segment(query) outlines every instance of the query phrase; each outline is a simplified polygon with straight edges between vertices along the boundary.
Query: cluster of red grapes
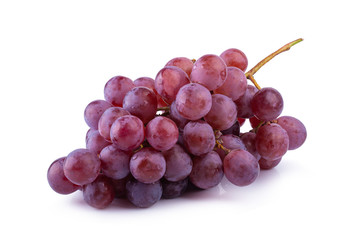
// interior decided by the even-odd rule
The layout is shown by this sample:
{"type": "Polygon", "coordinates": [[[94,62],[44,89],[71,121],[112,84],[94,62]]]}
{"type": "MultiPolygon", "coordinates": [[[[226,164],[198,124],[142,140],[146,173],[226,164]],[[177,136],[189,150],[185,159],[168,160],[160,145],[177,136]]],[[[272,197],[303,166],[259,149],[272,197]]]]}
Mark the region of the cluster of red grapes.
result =
{"type": "Polygon", "coordinates": [[[53,190],[61,194],[69,194],[78,190],[82,190],[84,199],[91,207],[104,208],[111,204],[115,197],[126,198],[137,207],[149,207],[162,198],[176,198],[189,189],[209,189],[219,184],[224,176],[232,183],[238,186],[250,185],[258,177],[260,169],[269,169],[275,167],[286,152],[302,145],[306,138],[306,130],[303,124],[295,118],[287,116],[279,117],[283,109],[283,98],[275,88],[257,88],[247,83],[245,72],[248,62],[244,53],[237,49],[228,49],[219,56],[210,54],[200,57],[197,61],[182,57],[172,59],[158,73],[154,80],[148,77],[142,77],[133,81],[126,77],[118,76],[111,78],[106,84],[104,90],[105,100],[95,100],[86,107],[84,114],[86,123],[90,128],[86,135],[86,149],[76,149],[65,157],[57,159],[50,165],[47,175],[48,181],[53,190]],[[250,132],[240,133],[240,127],[244,122],[248,118],[253,128],[250,132]]]}

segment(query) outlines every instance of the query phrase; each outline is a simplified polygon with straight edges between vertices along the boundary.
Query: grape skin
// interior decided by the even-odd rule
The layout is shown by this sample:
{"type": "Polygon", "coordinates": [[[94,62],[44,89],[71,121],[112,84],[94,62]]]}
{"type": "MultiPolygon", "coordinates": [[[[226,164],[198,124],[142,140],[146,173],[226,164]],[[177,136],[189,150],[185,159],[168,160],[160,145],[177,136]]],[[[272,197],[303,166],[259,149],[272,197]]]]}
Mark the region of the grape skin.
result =
{"type": "Polygon", "coordinates": [[[270,121],[276,119],[281,113],[283,109],[283,100],[281,95],[276,89],[272,88],[263,88],[257,92],[253,97],[251,101],[251,107],[253,114],[254,112],[255,117],[262,121],[270,121]]]}
{"type": "Polygon", "coordinates": [[[113,107],[106,109],[106,110],[102,115],[99,120],[98,125],[98,130],[101,136],[106,140],[110,142],[111,141],[110,132],[111,127],[114,121],[118,118],[125,115],[130,115],[130,113],[126,110],[120,107],[113,107]]]}
{"type": "Polygon", "coordinates": [[[103,209],[110,205],[114,199],[115,194],[113,184],[112,186],[112,181],[108,178],[105,176],[101,175],[93,182],[88,184],[83,187],[83,197],[86,203],[87,203],[91,206],[98,209],[103,209]]]}
{"type": "Polygon", "coordinates": [[[181,116],[178,111],[177,111],[175,102],[173,102],[170,107],[169,118],[173,120],[175,122],[179,129],[183,129],[185,126],[190,120],[187,119],[181,116]]]}
{"type": "Polygon", "coordinates": [[[237,119],[234,124],[229,128],[221,131],[221,132],[223,135],[232,134],[238,136],[239,136],[240,132],[240,126],[241,126],[239,121],[237,119]]]}
{"type": "Polygon", "coordinates": [[[112,78],[105,84],[104,91],[105,100],[115,106],[122,107],[123,103],[123,99],[127,92],[134,88],[135,86],[132,80],[126,77],[122,76],[116,76],[112,78]]]}
{"type": "Polygon", "coordinates": [[[251,101],[253,97],[258,90],[254,86],[250,85],[247,85],[247,88],[245,94],[235,101],[236,107],[237,105],[238,118],[249,118],[253,116],[254,115],[251,108],[251,101]]]}
{"type": "Polygon", "coordinates": [[[130,171],[134,178],[143,183],[153,183],[161,179],[164,175],[166,168],[166,161],[164,157],[161,153],[157,151],[152,148],[143,148],[132,156],[130,160],[130,171]]]}
{"type": "Polygon", "coordinates": [[[277,123],[284,129],[285,129],[289,137],[289,150],[293,150],[299,148],[305,141],[307,136],[307,132],[305,127],[303,123],[297,119],[293,117],[289,116],[283,116],[277,119],[277,123]]]}
{"type": "Polygon", "coordinates": [[[185,57],[177,57],[172,59],[164,66],[175,66],[181,69],[189,76],[190,76],[194,63],[189,59],[185,57]]]}
{"type": "MultiPolygon", "coordinates": [[[[242,141],[240,137],[235,135],[229,134],[227,135],[222,135],[219,139],[223,146],[228,149],[230,150],[237,149],[247,150],[245,145],[242,141]]],[[[225,151],[219,148],[217,148],[216,151],[219,155],[222,160],[224,159],[226,155],[225,151]]]]}
{"type": "Polygon", "coordinates": [[[260,155],[257,151],[255,143],[256,139],[256,134],[252,132],[247,132],[242,134],[241,134],[240,138],[246,147],[247,151],[251,153],[257,160],[260,160],[261,156],[260,155]]]}
{"type": "Polygon", "coordinates": [[[259,174],[259,166],[258,162],[253,155],[246,151],[241,149],[237,149],[231,151],[224,159],[224,172],[226,177],[229,181],[235,185],[240,186],[246,186],[250,184],[255,181],[259,174]]]}
{"type": "Polygon", "coordinates": [[[243,71],[242,72],[239,68],[233,67],[228,67],[227,70],[227,76],[225,82],[218,88],[213,92],[217,93],[222,94],[227,96],[233,100],[234,101],[245,94],[247,87],[247,80],[245,75],[243,71]]]}
{"type": "Polygon", "coordinates": [[[100,135],[100,134],[98,130],[96,130],[89,136],[86,142],[86,148],[91,151],[97,154],[100,154],[101,150],[112,143],[107,141],[100,135]]]}
{"type": "Polygon", "coordinates": [[[95,100],[88,104],[84,112],[84,117],[85,121],[90,128],[97,130],[98,128],[98,123],[101,116],[105,111],[107,109],[113,106],[109,103],[103,100],[95,100]]]}
{"type": "Polygon", "coordinates": [[[113,145],[110,145],[101,150],[99,157],[101,161],[101,165],[102,173],[108,177],[112,178],[113,179],[121,179],[126,177],[129,173],[129,167],[130,155],[127,153],[117,148],[113,145]]]}
{"type": "Polygon", "coordinates": [[[255,144],[258,152],[263,158],[268,159],[276,159],[280,158],[287,152],[289,145],[289,138],[286,131],[279,125],[274,123],[270,123],[259,128],[258,132],[256,134],[255,144]]]}
{"type": "Polygon", "coordinates": [[[204,121],[200,120],[195,122],[193,121],[189,122],[185,127],[183,133],[183,138],[185,145],[185,146],[190,153],[197,156],[208,153],[214,148],[215,144],[215,138],[213,130],[211,126],[207,123],[204,121]]]}
{"type": "Polygon", "coordinates": [[[164,178],[170,181],[174,182],[182,180],[189,176],[189,173],[190,175],[192,169],[193,163],[190,156],[189,155],[180,145],[176,144],[176,145],[167,151],[163,152],[163,155],[166,161],[166,170],[164,176],[164,178]]]}
{"type": "Polygon", "coordinates": [[[190,81],[194,83],[198,83],[204,86],[211,91],[216,89],[223,85],[225,81],[227,74],[227,68],[225,63],[219,56],[211,54],[207,54],[199,58],[194,64],[190,77],[190,81]]]}
{"type": "Polygon", "coordinates": [[[241,50],[233,48],[232,48],[224,51],[220,56],[223,59],[227,66],[231,66],[236,67],[240,69],[244,72],[246,71],[248,65],[248,61],[246,56],[241,50]]]}
{"type": "Polygon", "coordinates": [[[110,132],[111,140],[116,147],[124,151],[129,151],[134,150],[139,147],[145,138],[145,132],[143,123],[138,117],[130,115],[125,115],[115,120],[111,128],[110,132]]]}
{"type": "Polygon", "coordinates": [[[96,154],[86,149],[77,149],[69,153],[64,163],[64,175],[73,183],[77,185],[84,185],[92,182],[96,179],[100,172],[100,167],[101,163],[99,159],[96,154]]]}
{"type": "Polygon", "coordinates": [[[64,170],[63,168],[64,162],[66,158],[62,157],[54,161],[50,166],[47,173],[47,179],[50,186],[54,191],[60,194],[68,194],[72,193],[76,191],[81,187],[79,186],[74,184],[67,179],[64,174],[64,170]]]}
{"type": "Polygon", "coordinates": [[[262,170],[268,170],[273,168],[277,166],[280,162],[282,158],[272,160],[268,160],[264,158],[261,158],[259,161],[259,165],[262,170]]]}
{"type": "Polygon", "coordinates": [[[171,199],[176,198],[180,196],[187,190],[188,182],[188,178],[186,178],[184,179],[179,181],[173,182],[163,179],[161,181],[163,191],[162,194],[162,198],[167,199],[171,199]]]}
{"type": "Polygon", "coordinates": [[[224,175],[223,170],[223,165],[219,155],[214,151],[209,152],[209,153],[193,159],[193,167],[192,171],[190,175],[190,181],[196,186],[202,189],[208,189],[217,185],[220,183],[224,175]]]}
{"type": "Polygon", "coordinates": [[[149,207],[153,205],[161,199],[162,193],[162,187],[160,181],[150,184],[141,183],[141,182],[134,180],[129,180],[126,185],[126,195],[128,200],[134,205],[141,208],[145,208],[149,207]]]}
{"type": "Polygon", "coordinates": [[[175,105],[178,112],[182,117],[191,120],[197,120],[203,117],[210,111],[212,103],[212,98],[210,93],[208,89],[199,84],[193,83],[189,83],[191,84],[184,85],[179,91],[176,97],[175,105]]]}
{"type": "Polygon", "coordinates": [[[220,130],[224,130],[229,128],[234,124],[237,119],[237,111],[235,103],[228,97],[224,95],[220,94],[213,94],[212,97],[212,105],[210,110],[204,118],[207,123],[211,125],[213,129],[220,130]]]}
{"type": "Polygon", "coordinates": [[[146,129],[146,138],[150,145],[155,149],[160,151],[164,151],[168,150],[173,147],[176,143],[178,139],[179,133],[179,131],[175,123],[170,119],[162,116],[158,116],[153,119],[147,124],[146,129]]]}
{"type": "Polygon", "coordinates": [[[155,83],[154,79],[153,79],[149,77],[141,77],[139,78],[138,78],[133,82],[135,87],[146,87],[150,89],[155,92],[155,83]]]}

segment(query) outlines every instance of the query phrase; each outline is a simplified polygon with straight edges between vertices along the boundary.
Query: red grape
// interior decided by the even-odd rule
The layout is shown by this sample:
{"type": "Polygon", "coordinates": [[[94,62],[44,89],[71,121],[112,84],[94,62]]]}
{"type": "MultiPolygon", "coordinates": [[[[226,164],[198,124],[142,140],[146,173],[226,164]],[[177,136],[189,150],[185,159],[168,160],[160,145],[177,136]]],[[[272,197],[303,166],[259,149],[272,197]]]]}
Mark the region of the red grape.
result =
{"type": "Polygon", "coordinates": [[[281,113],[283,109],[283,100],[281,95],[276,89],[272,88],[263,88],[257,92],[253,97],[251,101],[251,107],[253,114],[254,112],[255,117],[262,121],[270,121],[276,119],[281,113]]]}
{"type": "Polygon", "coordinates": [[[260,158],[259,163],[260,168],[264,170],[268,170],[273,168],[277,166],[280,162],[282,158],[280,158],[273,160],[268,160],[264,158],[260,158]]]}
{"type": "Polygon", "coordinates": [[[251,101],[253,97],[258,90],[253,86],[251,85],[247,85],[247,88],[245,94],[235,101],[235,103],[237,106],[238,119],[239,118],[249,118],[253,116],[254,115],[251,108],[251,101]]]}
{"type": "Polygon", "coordinates": [[[248,65],[248,61],[246,55],[240,50],[233,48],[226,50],[219,56],[223,59],[227,66],[231,66],[236,67],[240,69],[245,72],[246,69],[248,65]]]}
{"type": "Polygon", "coordinates": [[[217,93],[222,94],[227,96],[233,100],[234,101],[245,94],[247,87],[247,80],[245,75],[243,71],[242,72],[239,68],[233,67],[228,67],[227,70],[227,76],[225,82],[218,88],[213,92],[217,93]]]}
{"type": "Polygon", "coordinates": [[[126,187],[126,195],[128,200],[134,205],[141,208],[145,208],[149,207],[153,205],[161,199],[162,193],[162,187],[160,181],[154,182],[156,183],[146,184],[135,180],[131,180],[127,182],[126,187]]]}
{"type": "Polygon", "coordinates": [[[210,125],[205,122],[205,121],[200,120],[194,122],[192,121],[187,124],[186,125],[183,132],[183,138],[185,146],[190,153],[197,156],[208,153],[213,150],[213,149],[215,145],[215,138],[213,130],[210,125]]]}
{"type": "Polygon", "coordinates": [[[229,128],[234,124],[237,119],[237,111],[235,103],[228,97],[224,95],[220,94],[213,94],[212,97],[212,105],[210,110],[204,118],[206,122],[210,124],[214,129],[220,130],[224,130],[229,128]]]}
{"type": "Polygon", "coordinates": [[[134,88],[135,86],[131,79],[121,76],[116,76],[112,78],[106,83],[104,90],[104,94],[106,101],[107,101],[115,106],[117,106],[122,107],[123,101],[123,99],[127,92],[134,88]]]}
{"type": "Polygon", "coordinates": [[[277,119],[277,123],[284,129],[285,129],[289,137],[289,150],[293,150],[298,148],[299,147],[305,142],[307,135],[306,129],[303,123],[297,119],[293,117],[287,116],[283,116],[277,119]]]}
{"type": "Polygon", "coordinates": [[[100,134],[98,130],[97,130],[91,134],[88,138],[86,142],[86,148],[91,151],[97,154],[100,154],[101,150],[107,146],[111,144],[111,142],[106,141],[100,134]]]}
{"type": "Polygon", "coordinates": [[[176,144],[174,147],[162,153],[165,158],[166,162],[166,170],[164,176],[168,181],[172,181],[174,182],[182,180],[187,177],[190,173],[192,169],[192,165],[193,165],[191,158],[189,155],[180,145],[176,144]]]}
{"type": "Polygon", "coordinates": [[[101,116],[105,111],[107,109],[113,106],[109,103],[103,100],[95,100],[88,104],[84,112],[84,117],[85,121],[90,128],[97,130],[98,128],[98,123],[101,116]]]}
{"type": "Polygon", "coordinates": [[[102,115],[99,120],[98,125],[98,129],[101,136],[105,138],[104,139],[110,142],[111,141],[110,132],[111,127],[114,121],[118,118],[125,115],[130,115],[130,113],[126,110],[120,107],[113,107],[106,109],[106,110],[102,115]]]}
{"type": "Polygon", "coordinates": [[[101,151],[100,156],[102,173],[108,177],[109,177],[113,179],[121,179],[126,177],[129,173],[129,167],[130,155],[127,153],[117,148],[113,145],[111,145],[106,147],[101,151]]]}
{"type": "Polygon", "coordinates": [[[181,69],[189,76],[190,76],[192,69],[194,64],[193,64],[192,60],[189,59],[185,57],[177,57],[172,59],[164,66],[175,66],[181,69]]]}
{"type": "Polygon", "coordinates": [[[88,184],[83,187],[83,196],[86,203],[95,208],[102,209],[103,209],[110,205],[114,199],[115,194],[113,185],[111,180],[105,176],[100,175],[94,182],[88,184]]]}
{"type": "Polygon", "coordinates": [[[170,119],[162,116],[157,116],[148,123],[146,127],[146,138],[150,145],[155,149],[160,151],[164,151],[168,150],[174,146],[178,140],[179,132],[178,128],[174,122],[170,119]]]}

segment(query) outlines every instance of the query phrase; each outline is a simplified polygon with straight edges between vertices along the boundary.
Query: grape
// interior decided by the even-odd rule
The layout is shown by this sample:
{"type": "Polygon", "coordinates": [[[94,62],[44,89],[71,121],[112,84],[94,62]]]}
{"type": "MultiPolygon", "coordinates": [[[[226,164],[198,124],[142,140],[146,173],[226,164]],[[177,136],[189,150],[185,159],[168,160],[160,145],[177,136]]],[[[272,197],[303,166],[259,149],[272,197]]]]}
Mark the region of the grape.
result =
{"type": "Polygon", "coordinates": [[[152,148],[143,148],[132,156],[130,160],[130,171],[134,178],[143,183],[153,183],[161,179],[164,175],[166,168],[166,162],[164,157],[161,153],[157,151],[152,148]]]}
{"type": "Polygon", "coordinates": [[[127,177],[120,179],[110,179],[112,180],[112,184],[114,188],[115,196],[115,198],[125,198],[126,196],[126,184],[129,180],[129,174],[127,177]]]}
{"type": "Polygon", "coordinates": [[[179,129],[183,129],[185,126],[190,120],[187,119],[182,117],[179,113],[176,108],[176,106],[175,102],[173,102],[170,107],[169,118],[171,119],[175,122],[179,129]]]}
{"type": "Polygon", "coordinates": [[[133,81],[135,87],[146,87],[150,89],[155,92],[155,83],[154,79],[153,79],[149,77],[141,77],[133,81]]]}
{"type": "Polygon", "coordinates": [[[253,129],[257,128],[262,122],[263,121],[261,121],[255,117],[251,117],[250,119],[249,117],[250,124],[253,129]]]}
{"type": "Polygon", "coordinates": [[[257,151],[255,143],[256,138],[256,134],[252,132],[245,132],[247,133],[243,133],[240,137],[242,141],[246,147],[247,151],[250,152],[258,161],[261,157],[260,155],[257,151]]]}
{"type": "Polygon", "coordinates": [[[238,186],[245,186],[250,184],[255,181],[259,174],[259,166],[258,162],[253,155],[246,151],[241,149],[237,149],[231,151],[224,159],[224,172],[227,179],[232,183],[238,186]]]}
{"type": "Polygon", "coordinates": [[[273,168],[279,164],[281,160],[281,158],[280,158],[273,160],[268,160],[264,158],[261,158],[259,161],[259,165],[261,169],[266,170],[272,169],[273,168]]]}
{"type": "Polygon", "coordinates": [[[213,94],[212,97],[212,105],[210,110],[206,116],[204,117],[205,121],[211,125],[214,129],[220,130],[224,130],[229,128],[234,124],[237,119],[237,111],[236,106],[232,100],[228,97],[224,95],[220,94],[213,94]]]}
{"type": "Polygon", "coordinates": [[[185,57],[177,57],[172,59],[164,66],[175,66],[181,69],[189,76],[190,76],[192,69],[194,64],[193,64],[192,60],[189,59],[185,57]]]}
{"type": "Polygon", "coordinates": [[[98,128],[98,123],[101,116],[104,112],[104,111],[112,106],[111,104],[103,100],[95,100],[88,104],[84,112],[84,117],[85,121],[90,128],[97,130],[98,128]]]}
{"type": "Polygon", "coordinates": [[[54,161],[50,166],[48,170],[47,175],[48,182],[51,188],[56,192],[60,194],[68,194],[72,193],[76,191],[81,187],[70,182],[65,176],[64,173],[63,164],[64,166],[65,156],[54,161]]]}
{"type": "Polygon", "coordinates": [[[227,96],[233,100],[234,101],[245,94],[247,87],[247,80],[245,75],[243,71],[242,72],[239,68],[233,67],[228,67],[227,70],[227,76],[225,82],[218,88],[213,92],[217,93],[222,94],[227,96]]]}
{"type": "Polygon", "coordinates": [[[272,124],[265,125],[259,128],[258,133],[257,131],[255,142],[256,148],[258,152],[263,158],[270,159],[277,159],[283,156],[287,152],[289,145],[289,138],[286,131],[279,125],[274,123],[270,123],[272,124]]]}
{"type": "MultiPolygon", "coordinates": [[[[230,150],[237,149],[247,150],[245,145],[242,141],[240,137],[235,135],[229,134],[228,135],[224,135],[219,138],[219,139],[222,143],[223,144],[221,145],[230,150]]],[[[224,159],[226,155],[223,149],[217,148],[216,151],[219,155],[221,159],[224,159]]]]}
{"type": "Polygon", "coordinates": [[[223,165],[221,160],[219,156],[215,151],[212,151],[207,154],[199,157],[195,157],[193,160],[193,167],[192,171],[190,175],[190,181],[196,186],[202,189],[207,189],[218,185],[221,181],[224,175],[223,170],[223,165]]]}
{"type": "Polygon", "coordinates": [[[146,138],[150,145],[155,149],[160,151],[164,151],[168,150],[174,146],[178,140],[179,132],[179,131],[175,123],[170,119],[162,116],[158,116],[153,119],[147,124],[146,129],[146,138]]]}
{"type": "Polygon", "coordinates": [[[190,83],[182,87],[177,94],[175,104],[176,104],[176,108],[179,114],[183,117],[190,120],[197,120],[203,117],[211,110],[212,100],[210,92],[206,88],[199,84],[194,83],[190,83]]]}
{"type": "Polygon", "coordinates": [[[258,90],[253,86],[251,85],[247,85],[247,88],[245,94],[235,101],[235,103],[237,106],[238,118],[249,118],[253,116],[253,113],[251,107],[251,101],[253,97],[258,90]]]}
{"type": "Polygon", "coordinates": [[[165,180],[167,179],[162,179],[161,183],[162,183],[163,192],[162,193],[162,197],[166,199],[171,199],[176,198],[180,196],[186,191],[188,184],[188,178],[186,178],[184,179],[179,181],[173,182],[165,180]]]}
{"type": "Polygon", "coordinates": [[[101,151],[100,156],[102,173],[108,177],[112,178],[113,179],[121,179],[126,177],[129,173],[129,164],[130,158],[129,154],[117,148],[113,145],[111,145],[106,147],[101,151]]]}
{"type": "Polygon", "coordinates": [[[115,106],[122,107],[123,103],[123,99],[127,92],[134,88],[135,86],[131,79],[121,76],[116,76],[112,78],[106,83],[104,90],[104,95],[106,100],[110,103],[115,106]]]}
{"type": "Polygon", "coordinates": [[[195,122],[193,121],[189,122],[185,127],[183,133],[183,138],[185,146],[190,153],[197,156],[208,153],[214,148],[215,144],[215,138],[213,130],[210,125],[205,122],[205,121],[200,120],[195,122]]]}
{"type": "Polygon", "coordinates": [[[190,78],[191,82],[200,84],[204,86],[211,91],[216,89],[223,85],[225,81],[227,74],[227,68],[225,62],[218,56],[212,54],[208,54],[201,57],[195,62],[191,73],[190,78]]]}
{"type": "Polygon", "coordinates": [[[162,187],[160,181],[150,184],[141,183],[141,182],[135,180],[131,180],[127,182],[126,187],[126,195],[129,201],[136,206],[141,208],[145,208],[149,207],[153,205],[160,200],[160,199],[162,195],[162,187]]]}
{"type": "Polygon", "coordinates": [[[238,121],[240,125],[240,127],[245,123],[246,119],[242,118],[238,118],[238,121]]]}
{"type": "Polygon", "coordinates": [[[85,140],[87,140],[84,142],[87,142],[89,137],[90,137],[90,135],[96,131],[98,130],[96,130],[91,128],[87,131],[85,140]]]}
{"type": "Polygon", "coordinates": [[[100,134],[98,130],[97,130],[91,134],[88,138],[86,142],[86,148],[91,151],[97,154],[100,154],[101,150],[105,147],[111,144],[111,143],[105,140],[100,134]]]}
{"type": "Polygon", "coordinates": [[[144,124],[148,123],[151,119],[155,117],[157,110],[157,101],[155,93],[149,89],[145,87],[135,87],[126,94],[123,101],[123,108],[133,115],[136,116],[142,120],[144,124]]]}
{"type": "Polygon", "coordinates": [[[157,75],[155,79],[155,88],[158,93],[166,102],[170,104],[175,100],[176,96],[176,95],[181,87],[189,83],[190,82],[188,77],[186,73],[181,69],[177,67],[171,66],[167,66],[160,70],[157,75]]]}
{"type": "Polygon", "coordinates": [[[73,183],[77,185],[84,185],[93,182],[97,177],[99,175],[101,162],[100,161],[96,154],[86,149],[78,149],[71,152],[67,157],[64,163],[64,175],[73,183]]]}
{"type": "Polygon", "coordinates": [[[223,59],[227,66],[232,66],[241,69],[244,73],[248,65],[248,61],[246,55],[240,50],[233,48],[232,48],[223,52],[220,56],[223,59]]]}
{"type": "Polygon", "coordinates": [[[99,120],[98,127],[99,132],[102,137],[106,140],[110,142],[111,141],[110,132],[111,127],[114,121],[118,118],[125,115],[130,115],[130,113],[126,110],[120,107],[113,107],[106,109],[106,110],[102,115],[99,120]]]}
{"type": "Polygon", "coordinates": [[[222,134],[224,135],[228,134],[232,134],[238,136],[239,136],[240,132],[240,126],[241,126],[239,122],[240,121],[235,121],[235,123],[229,128],[221,131],[222,134]]]}
{"type": "Polygon", "coordinates": [[[110,132],[111,140],[116,147],[124,151],[129,151],[134,150],[139,147],[145,138],[145,134],[143,122],[139,118],[135,116],[129,115],[125,115],[115,120],[111,128],[110,132]]]}
{"type": "Polygon", "coordinates": [[[263,88],[257,92],[253,97],[251,101],[251,107],[252,111],[257,118],[262,121],[270,121],[276,119],[281,113],[283,109],[283,101],[282,97],[278,91],[276,89],[272,88],[263,88]]]}
{"type": "Polygon", "coordinates": [[[188,154],[180,145],[176,144],[175,146],[168,150],[162,153],[166,161],[166,170],[164,176],[167,180],[174,182],[182,180],[187,177],[190,173],[192,169],[192,165],[193,165],[191,158],[188,154]]]}
{"type": "Polygon", "coordinates": [[[277,123],[284,129],[285,129],[289,137],[289,150],[293,150],[299,148],[305,141],[307,136],[307,132],[305,127],[302,122],[297,119],[293,117],[287,116],[283,116],[277,119],[277,123]]]}
{"type": "Polygon", "coordinates": [[[114,199],[115,194],[111,179],[108,178],[104,176],[100,175],[94,182],[88,184],[83,187],[83,197],[86,203],[95,208],[102,209],[103,209],[110,205],[114,199]]]}

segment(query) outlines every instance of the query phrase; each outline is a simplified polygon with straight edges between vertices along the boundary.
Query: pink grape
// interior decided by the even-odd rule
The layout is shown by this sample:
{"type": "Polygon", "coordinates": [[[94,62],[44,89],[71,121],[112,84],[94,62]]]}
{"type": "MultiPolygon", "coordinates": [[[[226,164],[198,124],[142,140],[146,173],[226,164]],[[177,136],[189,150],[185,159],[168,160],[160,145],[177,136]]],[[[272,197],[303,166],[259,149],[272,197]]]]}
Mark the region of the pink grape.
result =
{"type": "Polygon", "coordinates": [[[214,129],[220,130],[224,130],[229,128],[234,124],[237,119],[237,111],[235,103],[228,97],[224,95],[220,94],[213,94],[212,97],[212,105],[210,110],[204,118],[206,122],[210,124],[214,129]]]}
{"type": "Polygon", "coordinates": [[[145,138],[145,132],[143,123],[138,117],[130,115],[125,115],[115,120],[111,128],[110,132],[111,140],[116,147],[124,151],[130,151],[134,150],[139,147],[145,138]]]}
{"type": "Polygon", "coordinates": [[[270,121],[276,119],[281,113],[283,109],[283,100],[281,95],[276,89],[272,88],[263,88],[257,92],[253,97],[251,101],[251,107],[253,114],[254,112],[255,117],[262,121],[270,121]]]}
{"type": "Polygon", "coordinates": [[[216,89],[223,85],[226,79],[227,73],[227,68],[225,63],[218,55],[209,54],[201,57],[195,62],[190,76],[190,80],[191,82],[200,84],[204,86],[211,91],[216,89]]]}
{"type": "Polygon", "coordinates": [[[232,183],[238,186],[246,186],[250,184],[255,181],[259,174],[259,166],[258,162],[253,155],[246,151],[241,149],[235,149],[230,152],[224,159],[224,172],[227,179],[232,183]]]}
{"type": "Polygon", "coordinates": [[[297,119],[293,117],[289,116],[283,116],[277,119],[277,123],[284,129],[285,129],[289,137],[289,150],[293,150],[299,148],[305,141],[307,136],[307,132],[305,127],[303,123],[297,119]]]}
{"type": "Polygon", "coordinates": [[[178,111],[177,111],[175,102],[173,102],[170,107],[169,118],[173,120],[175,122],[179,129],[183,129],[185,126],[190,120],[187,119],[181,116],[178,111]]]}
{"type": "MultiPolygon", "coordinates": [[[[245,145],[242,141],[240,137],[235,135],[229,134],[227,135],[222,135],[219,139],[222,143],[223,144],[221,145],[230,150],[238,149],[247,150],[245,145]]],[[[225,151],[221,149],[217,148],[216,151],[219,155],[221,159],[224,159],[226,155],[225,151]]]]}
{"type": "Polygon", "coordinates": [[[176,97],[175,105],[178,112],[182,117],[191,120],[197,120],[205,116],[211,109],[212,101],[211,95],[208,89],[199,84],[194,83],[190,83],[182,87],[179,91],[176,97]]]}
{"type": "Polygon", "coordinates": [[[229,128],[221,131],[222,134],[224,135],[228,134],[232,134],[238,136],[239,136],[240,132],[240,126],[241,126],[239,121],[237,119],[234,124],[229,128]]]}
{"type": "Polygon", "coordinates": [[[162,179],[161,183],[163,188],[162,197],[165,199],[171,199],[176,198],[180,196],[187,190],[188,184],[188,178],[186,178],[180,181],[172,182],[165,179],[162,179]]]}
{"type": "Polygon", "coordinates": [[[87,142],[90,135],[96,131],[98,130],[96,130],[91,128],[87,131],[85,140],[87,140],[84,142],[87,142]]]}
{"type": "Polygon", "coordinates": [[[178,128],[175,123],[170,119],[162,116],[158,116],[154,118],[147,124],[146,129],[146,134],[145,136],[150,145],[155,149],[160,151],[164,151],[168,150],[174,146],[178,140],[179,132],[178,128]]]}
{"type": "Polygon", "coordinates": [[[231,66],[236,67],[240,69],[241,69],[244,73],[247,68],[248,64],[248,61],[246,55],[240,50],[233,48],[226,50],[219,56],[223,59],[227,66],[231,66]]]}
{"type": "Polygon", "coordinates": [[[146,87],[150,89],[155,92],[154,89],[155,91],[155,83],[154,79],[153,79],[149,77],[141,77],[139,78],[138,78],[133,82],[135,87],[146,87]]]}
{"type": "Polygon", "coordinates": [[[199,156],[208,153],[213,150],[213,149],[215,145],[215,138],[213,130],[211,126],[207,123],[204,121],[200,120],[198,121],[192,121],[187,124],[186,125],[183,132],[183,139],[185,146],[190,153],[194,155],[199,156]]]}
{"type": "Polygon", "coordinates": [[[155,88],[158,94],[169,104],[170,104],[175,100],[176,96],[176,95],[181,87],[189,83],[190,83],[189,77],[187,75],[183,70],[177,67],[171,66],[167,66],[160,70],[157,75],[155,79],[155,88]]]}
{"type": "Polygon", "coordinates": [[[255,142],[256,140],[256,134],[252,132],[248,132],[241,134],[240,138],[246,147],[247,151],[251,153],[258,161],[261,157],[256,148],[255,142]]]}
{"type": "Polygon", "coordinates": [[[126,184],[126,194],[127,198],[131,203],[137,207],[141,208],[145,208],[149,207],[153,205],[161,199],[162,193],[162,187],[160,181],[154,182],[156,183],[147,184],[134,180],[129,180],[126,184]]]}
{"type": "Polygon", "coordinates": [[[113,179],[121,179],[126,177],[129,173],[129,167],[130,155],[127,153],[117,148],[113,145],[110,145],[101,150],[99,157],[101,161],[101,165],[102,173],[108,177],[112,178],[113,179]]]}
{"type": "Polygon", "coordinates": [[[67,157],[64,163],[64,175],[73,183],[77,185],[83,185],[88,184],[92,182],[96,179],[100,172],[100,167],[101,163],[99,159],[96,154],[86,149],[78,149],[71,152],[67,157]]]}
{"type": "Polygon", "coordinates": [[[214,91],[216,93],[225,95],[232,99],[234,101],[245,94],[247,87],[247,80],[245,75],[243,71],[242,72],[239,68],[233,67],[228,67],[227,70],[227,76],[224,83],[218,88],[214,91]]]}
{"type": "Polygon", "coordinates": [[[180,145],[176,144],[175,146],[168,150],[162,153],[165,158],[166,162],[166,170],[164,176],[166,180],[175,182],[178,181],[185,179],[191,172],[193,164],[190,156],[189,155],[180,145]]]}
{"type": "Polygon", "coordinates": [[[92,152],[97,153],[95,154],[100,154],[101,150],[107,146],[111,144],[111,142],[106,141],[100,134],[98,130],[97,130],[91,134],[88,138],[86,142],[86,148],[92,152]]]}
{"type": "Polygon", "coordinates": [[[250,124],[253,129],[257,128],[262,122],[263,121],[261,121],[254,116],[254,117],[249,118],[250,124]]]}
{"type": "Polygon", "coordinates": [[[252,85],[248,85],[245,94],[235,101],[235,103],[237,106],[238,118],[249,118],[253,116],[254,115],[251,108],[251,101],[253,97],[258,90],[253,86],[252,85]]]}
{"type": "Polygon", "coordinates": [[[134,87],[136,88],[131,89],[125,96],[123,100],[123,108],[133,115],[136,116],[142,120],[144,124],[148,123],[149,121],[155,117],[157,110],[157,99],[155,93],[149,89],[145,87],[134,87]]]}
{"type": "Polygon", "coordinates": [[[109,103],[103,100],[95,100],[88,104],[84,112],[84,117],[85,121],[90,128],[97,130],[98,128],[98,123],[101,116],[105,111],[107,109],[113,106],[109,103]]]}
{"type": "Polygon", "coordinates": [[[121,76],[116,76],[112,78],[106,83],[104,90],[104,95],[106,100],[110,103],[115,106],[122,107],[123,101],[123,99],[127,92],[134,88],[135,86],[131,79],[121,76]]]}
{"type": "Polygon", "coordinates": [[[126,110],[120,107],[113,107],[106,109],[106,110],[102,115],[99,120],[98,125],[98,130],[101,136],[106,140],[110,142],[111,141],[110,132],[111,127],[114,121],[118,118],[125,115],[130,115],[130,113],[126,110]]]}
{"type": "Polygon", "coordinates": [[[63,165],[66,158],[62,157],[54,161],[50,166],[48,170],[47,175],[48,182],[51,188],[56,192],[60,194],[69,194],[74,192],[81,188],[79,187],[81,186],[76,185],[68,180],[65,176],[64,173],[63,165]]]}
{"type": "Polygon", "coordinates": [[[83,197],[86,203],[95,208],[102,209],[103,209],[110,205],[114,199],[115,194],[111,179],[110,179],[105,176],[101,176],[101,175],[93,182],[88,184],[83,187],[83,197]]]}
{"type": "Polygon", "coordinates": [[[173,66],[177,67],[181,69],[189,76],[190,76],[192,69],[194,64],[193,61],[185,57],[177,57],[172,59],[165,65],[168,66],[173,66]]]}
{"type": "Polygon", "coordinates": [[[259,165],[261,169],[266,170],[272,169],[273,168],[277,166],[280,162],[282,158],[274,159],[276,160],[268,160],[264,158],[261,158],[259,161],[259,165]]]}

